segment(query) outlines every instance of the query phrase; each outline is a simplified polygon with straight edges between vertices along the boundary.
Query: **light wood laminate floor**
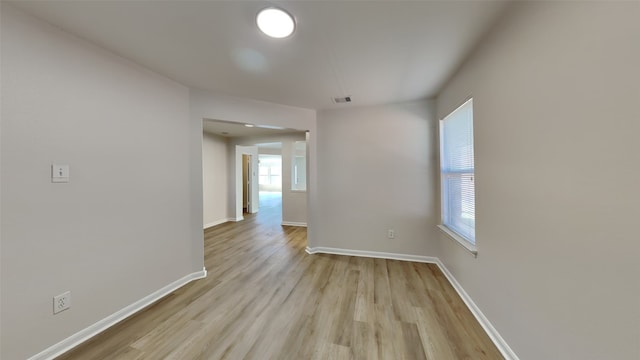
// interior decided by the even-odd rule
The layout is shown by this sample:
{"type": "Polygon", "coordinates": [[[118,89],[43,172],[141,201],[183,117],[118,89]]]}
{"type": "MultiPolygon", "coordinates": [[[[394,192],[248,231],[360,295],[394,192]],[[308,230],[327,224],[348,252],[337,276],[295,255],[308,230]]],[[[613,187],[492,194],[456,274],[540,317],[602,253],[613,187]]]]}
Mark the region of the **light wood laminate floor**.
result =
{"type": "Polygon", "coordinates": [[[305,253],[306,228],[280,226],[280,209],[277,196],[261,200],[260,213],[246,216],[244,221],[219,225],[205,231],[205,264],[208,271],[207,278],[190,283],[139,313],[59,358],[66,359],[366,359],[503,359],[495,347],[436,265],[389,260],[330,255],[309,255],[305,253]]]}

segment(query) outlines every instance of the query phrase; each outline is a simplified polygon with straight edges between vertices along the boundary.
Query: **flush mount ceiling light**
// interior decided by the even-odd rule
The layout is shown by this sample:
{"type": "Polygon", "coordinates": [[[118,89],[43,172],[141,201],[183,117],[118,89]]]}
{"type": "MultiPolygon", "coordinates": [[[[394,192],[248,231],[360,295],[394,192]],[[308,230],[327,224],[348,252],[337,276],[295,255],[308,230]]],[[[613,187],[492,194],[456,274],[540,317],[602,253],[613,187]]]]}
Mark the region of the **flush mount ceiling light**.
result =
{"type": "Polygon", "coordinates": [[[268,36],[275,38],[285,38],[291,35],[295,29],[295,22],[292,16],[288,13],[281,9],[271,7],[263,9],[259,12],[256,18],[256,22],[259,29],[268,36]]]}
{"type": "Polygon", "coordinates": [[[248,123],[243,126],[248,127],[254,127],[254,125],[252,124],[248,124],[248,123]]]}

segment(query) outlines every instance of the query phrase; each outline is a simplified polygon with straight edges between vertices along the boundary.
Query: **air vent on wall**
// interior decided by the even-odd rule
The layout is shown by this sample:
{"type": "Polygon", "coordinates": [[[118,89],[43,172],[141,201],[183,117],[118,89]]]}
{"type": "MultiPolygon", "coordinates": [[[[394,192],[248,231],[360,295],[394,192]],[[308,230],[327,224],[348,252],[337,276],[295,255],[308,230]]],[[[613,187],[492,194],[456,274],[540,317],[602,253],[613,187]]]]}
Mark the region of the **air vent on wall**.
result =
{"type": "Polygon", "coordinates": [[[332,98],[332,101],[337,104],[342,103],[349,103],[352,101],[351,96],[347,96],[345,97],[336,97],[332,98]]]}

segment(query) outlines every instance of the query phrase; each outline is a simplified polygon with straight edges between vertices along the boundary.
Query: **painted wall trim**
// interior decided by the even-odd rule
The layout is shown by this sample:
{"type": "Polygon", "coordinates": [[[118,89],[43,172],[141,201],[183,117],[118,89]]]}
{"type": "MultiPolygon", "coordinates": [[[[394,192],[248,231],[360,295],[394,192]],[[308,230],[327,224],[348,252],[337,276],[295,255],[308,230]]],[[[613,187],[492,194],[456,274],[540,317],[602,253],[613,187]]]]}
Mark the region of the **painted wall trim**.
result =
{"type": "Polygon", "coordinates": [[[455,290],[469,309],[506,360],[520,360],[517,356],[479,308],[439,258],[426,256],[380,252],[356,250],[325,247],[308,247],[304,250],[309,254],[316,254],[320,253],[363,257],[388,259],[417,262],[432,263],[437,265],[455,290]]]}
{"type": "Polygon", "coordinates": [[[244,218],[242,215],[241,217],[231,218],[230,217],[230,221],[239,222],[239,221],[243,221],[244,219],[244,218]]]}
{"type": "Polygon", "coordinates": [[[358,250],[338,248],[322,247],[308,247],[304,250],[309,254],[313,254],[322,253],[329,254],[353,256],[375,258],[398,260],[437,264],[440,260],[435,257],[413,255],[393,253],[358,250]]]}
{"type": "Polygon", "coordinates": [[[294,226],[303,227],[307,227],[307,223],[305,222],[296,222],[282,221],[281,225],[284,226],[294,226]]]}
{"type": "Polygon", "coordinates": [[[203,225],[203,229],[207,229],[211,227],[216,226],[227,222],[234,221],[238,221],[233,218],[225,218],[227,219],[223,219],[208,223],[203,225]]]}
{"type": "Polygon", "coordinates": [[[59,356],[127,318],[150,305],[160,299],[192,281],[207,277],[207,272],[204,267],[203,270],[189,274],[175,281],[105,318],[65,339],[58,343],[29,358],[28,360],[49,360],[59,356]]]}
{"type": "Polygon", "coordinates": [[[438,258],[437,264],[445,276],[451,284],[482,327],[503,356],[504,356],[506,360],[520,360],[515,353],[509,346],[488,319],[482,312],[456,279],[440,260],[438,258]]]}

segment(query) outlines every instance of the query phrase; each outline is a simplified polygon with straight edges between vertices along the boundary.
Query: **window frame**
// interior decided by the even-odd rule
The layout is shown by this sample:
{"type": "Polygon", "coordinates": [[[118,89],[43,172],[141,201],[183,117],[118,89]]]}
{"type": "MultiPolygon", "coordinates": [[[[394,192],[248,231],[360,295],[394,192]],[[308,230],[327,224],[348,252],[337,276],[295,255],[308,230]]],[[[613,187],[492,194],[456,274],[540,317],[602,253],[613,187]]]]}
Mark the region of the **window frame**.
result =
{"type": "Polygon", "coordinates": [[[474,256],[477,256],[477,248],[475,234],[473,240],[469,239],[450,227],[446,225],[447,197],[448,195],[446,181],[452,178],[453,174],[459,174],[461,180],[464,175],[470,175],[474,184],[473,189],[474,222],[473,227],[475,233],[475,177],[475,157],[473,160],[471,171],[459,172],[461,171],[446,171],[443,169],[444,157],[443,149],[444,129],[444,123],[460,110],[470,103],[471,109],[472,143],[473,153],[475,153],[474,116],[473,105],[473,98],[469,97],[460,105],[441,119],[439,122],[439,165],[440,187],[440,224],[436,226],[445,234],[468,251],[474,256]]]}

